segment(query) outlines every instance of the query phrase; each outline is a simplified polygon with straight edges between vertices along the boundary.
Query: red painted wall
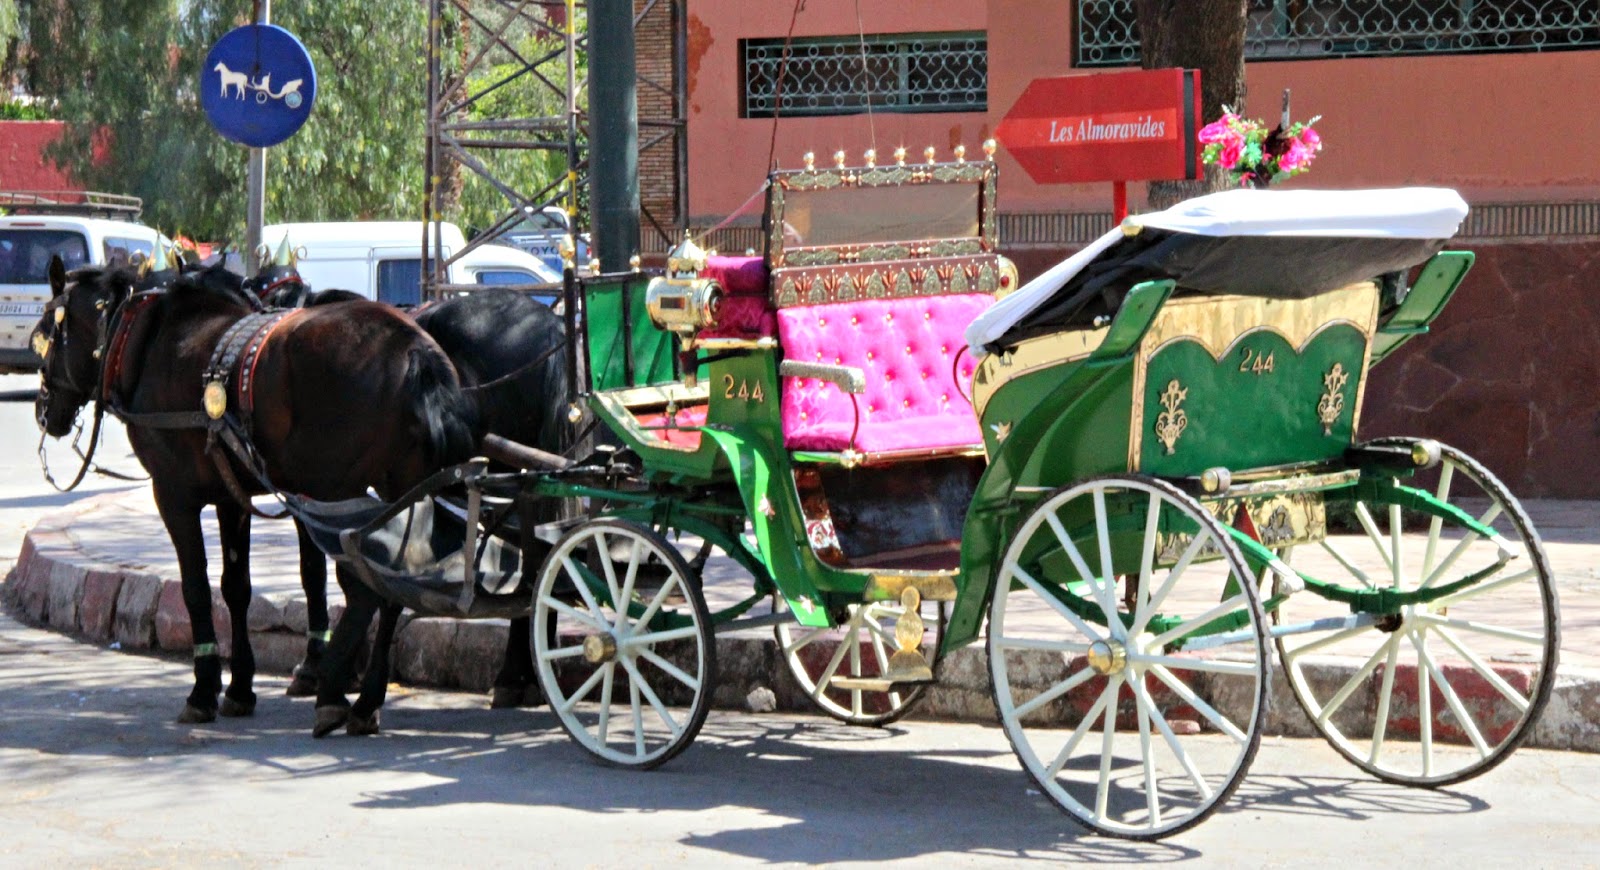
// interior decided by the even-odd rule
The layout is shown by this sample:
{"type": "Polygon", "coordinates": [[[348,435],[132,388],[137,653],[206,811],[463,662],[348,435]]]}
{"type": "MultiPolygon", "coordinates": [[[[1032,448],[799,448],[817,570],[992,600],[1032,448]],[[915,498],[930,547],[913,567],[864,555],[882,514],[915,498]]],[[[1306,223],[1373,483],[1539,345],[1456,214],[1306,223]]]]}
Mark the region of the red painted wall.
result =
{"type": "Polygon", "coordinates": [[[61,135],[64,124],[54,121],[0,121],[0,190],[79,190],[80,186],[43,156],[43,150],[61,135]]]}

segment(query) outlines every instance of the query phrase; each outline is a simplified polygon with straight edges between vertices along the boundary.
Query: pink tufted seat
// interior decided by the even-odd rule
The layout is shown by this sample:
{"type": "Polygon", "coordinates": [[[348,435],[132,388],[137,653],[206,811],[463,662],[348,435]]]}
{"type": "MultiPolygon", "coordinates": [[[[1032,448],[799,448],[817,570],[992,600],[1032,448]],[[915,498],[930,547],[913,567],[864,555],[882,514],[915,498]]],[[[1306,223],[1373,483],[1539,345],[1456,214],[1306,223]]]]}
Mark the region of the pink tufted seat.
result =
{"type": "Polygon", "coordinates": [[[724,293],[716,327],[702,331],[701,337],[754,339],[774,335],[776,331],[775,314],[769,302],[769,272],[761,256],[711,256],[700,276],[718,281],[724,293]]]}
{"type": "Polygon", "coordinates": [[[866,390],[855,397],[829,382],[808,378],[785,378],[781,408],[785,445],[791,449],[839,452],[850,449],[866,453],[981,447],[981,431],[968,399],[975,360],[963,353],[965,328],[994,301],[987,293],[868,300],[782,309],[777,312],[779,336],[786,360],[858,367],[865,373],[866,390]]]}

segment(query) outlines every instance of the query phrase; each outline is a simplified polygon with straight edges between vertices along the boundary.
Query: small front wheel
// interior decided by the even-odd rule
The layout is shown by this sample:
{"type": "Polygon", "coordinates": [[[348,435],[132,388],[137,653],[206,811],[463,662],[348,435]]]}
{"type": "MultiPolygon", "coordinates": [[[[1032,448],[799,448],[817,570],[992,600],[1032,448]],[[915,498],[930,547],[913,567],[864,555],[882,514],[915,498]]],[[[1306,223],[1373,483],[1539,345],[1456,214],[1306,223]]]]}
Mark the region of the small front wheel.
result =
{"type": "Polygon", "coordinates": [[[1268,653],[1264,618],[1251,572],[1225,529],[1196,500],[1158,479],[1132,475],[1092,479],[1054,492],[1026,517],[1004,553],[990,602],[988,649],[994,697],[1003,728],[1024,768],[1053,802],[1097,832],[1132,839],[1158,839],[1195,825],[1220,806],[1241,782],[1259,745],[1266,704],[1268,653]]]}
{"type": "MultiPolygon", "coordinates": [[[[887,691],[873,691],[848,684],[853,679],[878,677],[889,669],[889,657],[896,648],[895,631],[906,610],[898,600],[850,604],[847,619],[835,628],[809,628],[783,622],[774,627],[780,654],[798,684],[824,713],[848,725],[881,726],[893,723],[911,711],[924,692],[925,685],[894,685],[887,691]]],[[[946,610],[941,602],[922,600],[918,609],[922,625],[933,629],[923,636],[922,655],[935,665],[942,643],[946,610]]],[[[780,594],[774,594],[774,609],[780,612],[788,607],[780,594]]]]}
{"type": "Polygon", "coordinates": [[[715,673],[715,648],[709,614],[701,591],[677,550],[647,527],[619,519],[600,519],[578,526],[558,542],[541,569],[535,598],[533,636],[534,658],[543,691],[564,730],[586,750],[605,761],[622,766],[652,769],[675,756],[694,740],[708,713],[715,673]]]}

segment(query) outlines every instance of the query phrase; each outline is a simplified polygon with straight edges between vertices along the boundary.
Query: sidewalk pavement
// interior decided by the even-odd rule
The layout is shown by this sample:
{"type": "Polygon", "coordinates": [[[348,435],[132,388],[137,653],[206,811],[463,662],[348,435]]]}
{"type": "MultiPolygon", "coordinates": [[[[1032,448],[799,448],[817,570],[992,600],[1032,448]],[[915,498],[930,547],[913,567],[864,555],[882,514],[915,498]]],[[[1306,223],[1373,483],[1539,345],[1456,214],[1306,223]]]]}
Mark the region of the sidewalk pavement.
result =
{"type": "MultiPolygon", "coordinates": [[[[42,517],[25,538],[14,572],[6,579],[0,599],[21,618],[118,649],[189,652],[192,640],[179,586],[177,562],[147,487],[85,499],[62,511],[42,517]]],[[[1554,695],[1527,745],[1600,752],[1600,501],[1548,501],[1524,503],[1542,538],[1558,583],[1562,641],[1554,695]]],[[[251,558],[254,595],[249,614],[251,644],[262,672],[288,673],[304,652],[306,614],[299,587],[297,545],[291,523],[255,521],[251,558]]],[[[418,617],[401,623],[393,659],[400,682],[486,692],[503,657],[505,620],[468,621],[418,617]]],[[[760,685],[774,689],[780,710],[809,710],[813,707],[783,666],[769,630],[753,630],[718,636],[718,706],[742,707],[749,692],[760,685]]],[[[982,643],[956,651],[941,664],[940,683],[930,689],[914,716],[995,722],[982,643]]],[[[1276,677],[1267,732],[1303,736],[1314,735],[1279,673],[1276,677]]],[[[225,655],[231,641],[224,605],[213,587],[214,617],[225,655]]],[[[208,510],[204,521],[214,582],[217,558],[215,520],[208,510]]],[[[718,598],[722,584],[708,583],[707,598],[718,598]]],[[[747,587],[725,590],[734,600],[748,593],[747,587]]]]}

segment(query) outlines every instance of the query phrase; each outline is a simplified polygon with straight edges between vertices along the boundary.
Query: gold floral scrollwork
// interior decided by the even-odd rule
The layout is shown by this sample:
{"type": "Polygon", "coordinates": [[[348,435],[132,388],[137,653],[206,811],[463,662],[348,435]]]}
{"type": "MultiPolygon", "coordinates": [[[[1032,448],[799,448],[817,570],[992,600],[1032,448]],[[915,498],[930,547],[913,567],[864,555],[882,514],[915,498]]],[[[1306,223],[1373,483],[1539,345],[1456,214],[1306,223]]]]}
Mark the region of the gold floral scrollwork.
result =
{"type": "Polygon", "coordinates": [[[1188,388],[1183,388],[1178,380],[1174,379],[1167,386],[1160,397],[1160,402],[1166,410],[1158,415],[1155,424],[1156,435],[1164,446],[1167,454],[1171,456],[1175,451],[1175,444],[1188,425],[1186,412],[1179,407],[1186,397],[1188,388]]]}
{"type": "Polygon", "coordinates": [[[1345,400],[1342,392],[1349,378],[1341,363],[1335,363],[1333,367],[1323,379],[1326,390],[1320,398],[1317,407],[1318,416],[1324,428],[1324,435],[1331,435],[1332,428],[1344,409],[1345,400]]]}

